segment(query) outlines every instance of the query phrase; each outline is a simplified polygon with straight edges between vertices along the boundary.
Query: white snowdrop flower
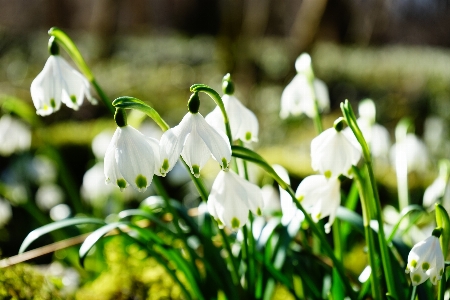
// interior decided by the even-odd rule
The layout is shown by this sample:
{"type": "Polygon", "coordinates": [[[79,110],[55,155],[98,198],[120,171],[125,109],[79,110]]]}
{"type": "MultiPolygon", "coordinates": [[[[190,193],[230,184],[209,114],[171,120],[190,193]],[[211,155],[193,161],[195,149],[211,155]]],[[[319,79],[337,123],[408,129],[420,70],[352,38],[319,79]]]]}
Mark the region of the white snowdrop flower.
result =
{"type": "Polygon", "coordinates": [[[216,219],[221,227],[226,226],[236,230],[246,224],[248,220],[249,211],[261,216],[264,205],[262,194],[259,187],[247,181],[232,171],[220,171],[215,180],[212,186],[211,192],[208,198],[207,204],[209,213],[216,219]]]}
{"type": "Polygon", "coordinates": [[[44,211],[48,211],[55,206],[63,202],[64,200],[64,193],[61,187],[53,183],[48,183],[40,186],[36,192],[35,198],[37,206],[44,211]]]}
{"type": "Polygon", "coordinates": [[[3,115],[0,119],[0,155],[4,156],[8,156],[16,152],[24,151],[29,149],[31,144],[31,132],[28,126],[20,120],[9,115],[3,115]]]}
{"type": "Polygon", "coordinates": [[[335,128],[331,128],[324,131],[318,136],[311,141],[311,163],[313,170],[318,171],[328,178],[333,177],[337,177],[342,174],[346,176],[351,177],[350,171],[352,166],[357,164],[361,156],[361,149],[356,147],[348,138],[346,134],[342,130],[338,130],[335,128]]]}
{"type": "Polygon", "coordinates": [[[376,110],[375,103],[370,99],[363,99],[358,105],[358,111],[360,118],[364,119],[365,120],[372,124],[374,124],[376,119],[376,110]]]}
{"type": "MultiPolygon", "coordinates": [[[[223,103],[228,116],[232,136],[234,140],[240,139],[245,142],[257,142],[258,138],[259,126],[258,121],[254,113],[243,105],[235,96],[226,94],[222,96],[223,103]]],[[[212,127],[225,133],[225,127],[222,113],[219,107],[217,105],[214,110],[205,117],[205,119],[212,127]]]]}
{"type": "Polygon", "coordinates": [[[281,106],[280,117],[284,119],[290,115],[297,116],[305,114],[312,119],[316,113],[314,99],[317,98],[319,110],[324,111],[329,111],[329,98],[327,86],[324,82],[318,79],[313,79],[313,83],[312,87],[307,76],[303,74],[297,74],[289,84],[287,85],[282,94],[281,101],[281,106]]]}
{"type": "Polygon", "coordinates": [[[264,205],[264,214],[270,215],[281,210],[281,208],[279,196],[277,189],[275,188],[271,185],[264,185],[261,189],[264,205]]]}
{"type": "Polygon", "coordinates": [[[406,158],[406,164],[408,172],[417,171],[415,172],[421,173],[426,172],[428,168],[429,164],[429,154],[425,144],[422,140],[418,138],[415,134],[409,133],[401,142],[393,145],[390,152],[391,163],[396,166],[397,156],[398,154],[400,159],[406,158]]]}
{"type": "Polygon", "coordinates": [[[93,103],[97,102],[93,98],[90,93],[88,80],[80,73],[67,63],[67,61],[58,54],[57,49],[48,59],[43,69],[33,81],[30,90],[32,99],[38,115],[46,116],[58,110],[62,102],[76,111],[83,102],[84,96],[93,103]]]}
{"type": "Polygon", "coordinates": [[[442,278],[444,271],[444,259],[441,247],[439,242],[440,230],[434,230],[432,235],[424,240],[416,244],[411,250],[408,256],[408,263],[405,272],[410,274],[411,280],[413,285],[416,286],[424,282],[429,278],[432,284],[436,285],[438,281],[442,278]]]}
{"type": "Polygon", "coordinates": [[[312,118],[316,115],[315,103],[317,99],[319,110],[328,112],[330,104],[328,89],[325,83],[319,79],[314,78],[311,62],[311,57],[306,53],[302,53],[297,59],[295,63],[297,74],[284,90],[281,99],[281,106],[280,117],[284,119],[288,117],[289,115],[298,116],[303,113],[312,118]]]}
{"type": "MultiPolygon", "coordinates": [[[[370,149],[372,156],[376,158],[388,158],[391,145],[390,135],[387,129],[383,126],[376,123],[372,123],[367,120],[368,119],[360,118],[357,121],[359,127],[370,149]]],[[[362,152],[361,146],[354,135],[351,129],[348,127],[343,130],[349,140],[362,152]]]]}
{"type": "Polygon", "coordinates": [[[296,192],[296,197],[304,207],[308,211],[315,222],[325,217],[329,217],[328,221],[325,225],[325,232],[329,233],[335,218],[336,212],[341,203],[340,186],[340,180],[336,177],[328,178],[323,175],[311,175],[302,180],[296,192]]]}
{"type": "Polygon", "coordinates": [[[55,163],[51,159],[46,156],[38,155],[33,158],[31,165],[31,173],[36,182],[41,185],[47,183],[56,181],[57,176],[57,171],[55,163]]]}
{"type": "Polygon", "coordinates": [[[93,152],[96,158],[101,159],[103,159],[107,150],[112,137],[115,131],[108,129],[107,130],[103,130],[103,131],[96,135],[92,141],[91,146],[93,152]]]}
{"type": "Polygon", "coordinates": [[[10,203],[5,200],[1,198],[0,199],[0,227],[2,227],[6,224],[8,223],[12,216],[12,211],[10,203]]]}
{"type": "Polygon", "coordinates": [[[50,217],[53,221],[57,221],[65,219],[69,217],[71,213],[71,210],[69,206],[65,204],[58,204],[50,210],[49,215],[50,213],[50,217]]]}
{"type": "Polygon", "coordinates": [[[154,174],[159,174],[157,166],[159,165],[159,145],[157,140],[152,138],[146,137],[136,129],[129,125],[125,125],[117,128],[114,134],[106,152],[104,162],[104,172],[106,179],[106,183],[111,183],[116,185],[122,190],[130,184],[140,192],[145,191],[152,181],[154,174]]]}
{"type": "Polygon", "coordinates": [[[91,203],[96,204],[99,202],[103,203],[102,199],[103,200],[110,195],[113,191],[113,185],[104,185],[105,180],[104,169],[104,162],[99,162],[92,167],[84,173],[81,189],[81,193],[84,199],[85,199],[91,203]]]}
{"type": "Polygon", "coordinates": [[[227,137],[224,133],[215,129],[205,121],[204,117],[198,112],[199,104],[198,94],[194,93],[189,101],[189,112],[184,116],[179,125],[167,130],[162,136],[160,142],[160,164],[158,169],[163,177],[173,168],[181,154],[185,162],[190,168],[192,174],[196,177],[200,177],[200,171],[212,155],[215,160],[219,162],[222,170],[227,170],[231,159],[231,147],[227,137]]]}
{"type": "Polygon", "coordinates": [[[426,188],[423,198],[423,206],[428,207],[432,206],[433,205],[439,201],[439,199],[443,197],[446,191],[447,187],[447,183],[445,179],[440,176],[435,179],[431,185],[426,188]]]}

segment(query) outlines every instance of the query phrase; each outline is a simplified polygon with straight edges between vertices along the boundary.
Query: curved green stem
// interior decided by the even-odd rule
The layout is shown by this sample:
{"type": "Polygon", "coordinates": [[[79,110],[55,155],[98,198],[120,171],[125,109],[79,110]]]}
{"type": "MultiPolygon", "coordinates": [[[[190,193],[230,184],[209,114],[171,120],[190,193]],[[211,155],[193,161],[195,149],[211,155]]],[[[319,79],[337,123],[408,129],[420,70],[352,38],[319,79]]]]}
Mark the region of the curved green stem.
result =
{"type": "Polygon", "coordinates": [[[81,71],[85,76],[91,83],[97,92],[99,96],[103,102],[108,108],[114,114],[114,109],[109,98],[103,91],[97,83],[94,76],[92,72],[86,63],[79,50],[75,44],[69,36],[65,32],[60,29],[56,27],[52,27],[48,32],[49,35],[54,37],[59,44],[62,45],[81,71]]]}
{"type": "Polygon", "coordinates": [[[222,113],[224,120],[225,127],[227,136],[229,140],[229,141],[231,145],[233,140],[232,137],[231,130],[227,113],[224,106],[222,99],[218,93],[213,89],[206,85],[202,84],[195,84],[190,87],[191,92],[203,92],[209,95],[214,101],[220,109],[222,113]]]}
{"type": "Polygon", "coordinates": [[[161,117],[157,111],[147,104],[141,100],[137,98],[128,96],[123,96],[115,99],[112,103],[113,107],[125,109],[135,109],[140,111],[146,114],[157,123],[157,124],[163,131],[167,131],[170,127],[161,117]]]}
{"type": "Polygon", "coordinates": [[[342,264],[336,257],[333,250],[329,244],[323,231],[324,230],[319,229],[317,225],[303,207],[295,196],[295,193],[289,184],[288,184],[282,180],[272,167],[258,154],[251,150],[240,146],[232,146],[232,155],[255,163],[263,169],[275,180],[276,180],[280,187],[287,191],[292,198],[297,208],[303,212],[305,218],[314,234],[319,238],[324,251],[333,262],[334,267],[336,268],[344,284],[348,294],[353,294],[354,292],[346,278],[344,269],[342,264]]]}
{"type": "Polygon", "coordinates": [[[397,298],[397,293],[390,258],[386,239],[384,231],[384,223],[382,217],[382,210],[377,187],[372,165],[372,160],[370,150],[356,121],[356,117],[347,99],[345,103],[341,103],[341,109],[345,119],[361,146],[371,185],[373,194],[373,201],[375,205],[375,210],[374,214],[377,220],[379,228],[378,238],[379,240],[381,256],[388,292],[393,298],[397,298]]]}

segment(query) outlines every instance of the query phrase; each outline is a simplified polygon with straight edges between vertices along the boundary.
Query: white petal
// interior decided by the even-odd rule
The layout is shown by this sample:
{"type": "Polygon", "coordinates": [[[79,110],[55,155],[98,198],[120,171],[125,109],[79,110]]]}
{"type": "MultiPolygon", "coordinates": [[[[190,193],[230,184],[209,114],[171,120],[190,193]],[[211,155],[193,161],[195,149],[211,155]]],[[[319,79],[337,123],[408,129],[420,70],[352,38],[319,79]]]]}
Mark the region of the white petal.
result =
{"type": "Polygon", "coordinates": [[[322,175],[312,175],[303,179],[297,189],[295,196],[305,208],[309,206],[314,205],[323,192],[324,194],[324,189],[327,185],[327,178],[322,175]]]}
{"type": "Polygon", "coordinates": [[[215,210],[210,210],[211,215],[215,212],[220,220],[224,225],[233,229],[238,229],[247,223],[249,210],[245,203],[246,202],[241,200],[246,198],[247,194],[244,187],[237,182],[233,175],[228,172],[220,171],[214,182],[208,200],[213,202],[215,210]]]}
{"type": "Polygon", "coordinates": [[[262,210],[264,207],[264,202],[260,188],[254,184],[248,181],[241,177],[237,174],[232,171],[230,171],[231,176],[233,176],[237,183],[243,186],[245,190],[246,194],[246,198],[242,198],[247,202],[247,207],[255,214],[260,215],[262,214],[262,210]]]}
{"type": "Polygon", "coordinates": [[[104,168],[105,180],[106,184],[111,183],[118,186],[122,189],[127,188],[128,184],[119,171],[115,155],[117,144],[117,140],[119,136],[119,127],[115,132],[113,136],[105,154],[104,163],[104,168]]]}
{"type": "Polygon", "coordinates": [[[221,111],[219,107],[217,106],[216,106],[213,111],[208,114],[205,118],[206,122],[210,125],[215,129],[224,133],[226,133],[225,128],[223,116],[221,111]]]}
{"type": "Polygon", "coordinates": [[[192,114],[193,129],[195,125],[195,129],[199,135],[205,143],[211,152],[214,159],[219,162],[223,170],[228,169],[228,166],[231,159],[231,148],[230,144],[226,135],[221,132],[216,130],[208,124],[200,113],[192,114]]]}
{"type": "Polygon", "coordinates": [[[152,148],[143,134],[129,125],[119,128],[119,135],[117,141],[117,147],[115,153],[118,166],[120,172],[128,183],[140,191],[145,191],[146,189],[151,183],[154,173],[155,168],[154,155],[152,148]]]}
{"type": "Polygon", "coordinates": [[[159,143],[160,145],[160,173],[164,176],[174,167],[180,155],[183,148],[186,137],[191,131],[192,127],[191,113],[187,113],[183,118],[180,124],[168,130],[162,135],[159,143]]]}
{"type": "Polygon", "coordinates": [[[197,179],[200,175],[200,171],[208,161],[211,156],[210,152],[208,148],[204,142],[198,134],[194,129],[187,137],[181,154],[183,158],[186,163],[190,168],[191,172],[197,179]]]}
{"type": "Polygon", "coordinates": [[[159,152],[160,150],[159,146],[159,142],[157,139],[150,137],[146,137],[147,142],[149,143],[153,151],[154,163],[155,167],[154,172],[154,174],[161,176],[160,169],[159,167],[161,162],[160,160],[160,156],[159,152]]]}
{"type": "Polygon", "coordinates": [[[330,105],[329,95],[327,85],[321,80],[316,78],[315,80],[314,78],[313,84],[317,101],[318,101],[318,105],[320,110],[325,112],[329,111],[330,105]]]}

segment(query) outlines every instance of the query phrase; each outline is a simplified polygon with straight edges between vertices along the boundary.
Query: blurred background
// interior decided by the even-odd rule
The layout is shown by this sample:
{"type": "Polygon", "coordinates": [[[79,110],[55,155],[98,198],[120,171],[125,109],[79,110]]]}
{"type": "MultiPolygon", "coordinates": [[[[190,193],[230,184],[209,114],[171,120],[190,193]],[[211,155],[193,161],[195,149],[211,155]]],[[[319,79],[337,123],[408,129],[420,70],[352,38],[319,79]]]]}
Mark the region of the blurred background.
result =
{"type": "MultiPolygon", "coordinates": [[[[54,26],[60,27],[73,39],[105,92],[112,99],[125,95],[137,97],[151,104],[171,126],[175,126],[186,112],[190,85],[203,82],[220,92],[222,76],[230,72],[235,84],[237,97],[258,116],[260,124],[260,142],[254,146],[269,162],[285,165],[293,176],[294,185],[311,172],[309,157],[310,141],[315,135],[312,121],[305,117],[279,119],[280,99],[284,88],[295,75],[294,60],[303,52],[310,53],[315,74],[328,85],[331,109],[324,117],[325,129],[340,115],[339,103],[348,98],[356,110],[358,102],[365,98],[373,99],[377,108],[377,121],[388,128],[393,143],[395,127],[401,118],[410,117],[417,135],[427,143],[430,158],[426,171],[411,175],[412,202],[421,203],[424,190],[437,174],[437,159],[450,158],[448,125],[450,118],[450,0],[365,0],[302,0],[295,1],[263,0],[33,0],[0,1],[0,101],[3,116],[10,113],[10,103],[20,103],[34,111],[29,90],[31,82],[42,69],[47,58],[48,29],[54,26]]],[[[61,110],[47,117],[32,116],[25,122],[31,130],[31,144],[28,149],[0,155],[0,200],[10,204],[3,215],[9,216],[0,228],[0,246],[3,257],[15,255],[26,234],[37,227],[58,218],[82,214],[104,216],[118,211],[124,205],[104,200],[92,205],[82,187],[86,171],[101,161],[102,149],[97,155],[92,147],[94,138],[106,129],[113,131],[116,125],[103,104],[93,106],[86,101],[79,111],[74,111],[62,106],[61,110]],[[51,217],[51,210],[60,204],[58,213],[51,217]]],[[[391,168],[380,172],[381,192],[388,201],[396,202],[395,175],[391,168]]],[[[126,195],[133,207],[153,192],[143,195],[126,195]]],[[[204,98],[200,112],[205,116],[213,107],[213,102],[204,98]]],[[[179,193],[180,181],[164,183],[175,188],[173,195],[179,193]]],[[[101,168],[96,178],[101,182],[101,168]]],[[[142,122],[142,116],[136,116],[138,123],[142,122]]],[[[109,143],[108,136],[100,144],[109,143]]],[[[151,126],[147,119],[143,124],[151,126]]]]}

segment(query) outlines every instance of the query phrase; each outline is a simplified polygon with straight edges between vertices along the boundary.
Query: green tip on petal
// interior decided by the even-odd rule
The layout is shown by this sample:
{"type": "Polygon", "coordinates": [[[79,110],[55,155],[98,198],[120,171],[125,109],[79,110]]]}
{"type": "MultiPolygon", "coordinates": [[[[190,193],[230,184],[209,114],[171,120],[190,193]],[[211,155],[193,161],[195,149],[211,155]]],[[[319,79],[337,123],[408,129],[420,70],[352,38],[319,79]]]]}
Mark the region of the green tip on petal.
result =
{"type": "Polygon", "coordinates": [[[77,103],[77,100],[75,95],[71,95],[70,98],[71,100],[74,104],[77,103]]]}
{"type": "Polygon", "coordinates": [[[146,188],[147,186],[147,178],[141,174],[140,174],[136,177],[135,182],[136,184],[140,191],[141,190],[142,190],[146,188]]]}
{"type": "Polygon", "coordinates": [[[126,181],[123,179],[118,179],[116,182],[118,187],[119,187],[121,191],[125,188],[126,188],[126,181]]]}
{"type": "Polygon", "coordinates": [[[328,170],[324,172],[324,176],[328,179],[331,178],[332,174],[333,173],[329,170],[328,170]]]}
{"type": "Polygon", "coordinates": [[[262,212],[260,208],[258,206],[256,213],[259,217],[260,216],[262,215],[262,212]]]}
{"type": "Polygon", "coordinates": [[[200,169],[198,165],[193,165],[191,169],[192,172],[195,177],[198,178],[200,177],[200,169]]]}
{"type": "Polygon", "coordinates": [[[422,269],[425,271],[426,271],[430,268],[430,264],[428,262],[424,262],[422,265],[422,269]]]}
{"type": "Polygon", "coordinates": [[[417,264],[417,261],[416,260],[412,260],[411,263],[410,263],[413,268],[416,268],[417,264]]]}
{"type": "Polygon", "coordinates": [[[50,101],[50,105],[52,108],[56,108],[56,103],[54,98],[51,98],[50,101]]]}
{"type": "Polygon", "coordinates": [[[319,213],[314,217],[318,220],[320,220],[321,216],[321,213],[319,213]]]}
{"type": "Polygon", "coordinates": [[[226,158],[222,158],[222,170],[227,171],[228,169],[228,160],[227,162],[226,158]]]}
{"type": "Polygon", "coordinates": [[[160,169],[160,174],[161,172],[162,176],[165,176],[167,173],[168,168],[169,170],[169,163],[168,159],[164,159],[163,163],[160,169]]]}
{"type": "Polygon", "coordinates": [[[414,276],[413,274],[412,280],[415,285],[417,285],[421,280],[421,276],[419,274],[415,274],[414,276]]]}
{"type": "Polygon", "coordinates": [[[439,273],[442,278],[444,271],[445,270],[441,268],[439,272],[439,273]]]}
{"type": "Polygon", "coordinates": [[[297,197],[297,200],[300,202],[302,202],[304,198],[304,197],[305,196],[301,195],[297,197]]]}
{"type": "Polygon", "coordinates": [[[251,132],[247,132],[245,135],[245,137],[246,141],[250,141],[252,137],[252,133],[251,132]]]}
{"type": "Polygon", "coordinates": [[[234,218],[232,218],[231,222],[231,226],[233,229],[237,229],[241,226],[239,226],[240,224],[240,222],[235,216],[234,218]]]}

